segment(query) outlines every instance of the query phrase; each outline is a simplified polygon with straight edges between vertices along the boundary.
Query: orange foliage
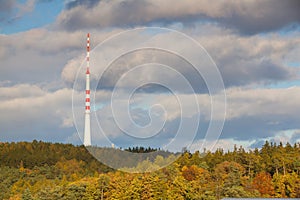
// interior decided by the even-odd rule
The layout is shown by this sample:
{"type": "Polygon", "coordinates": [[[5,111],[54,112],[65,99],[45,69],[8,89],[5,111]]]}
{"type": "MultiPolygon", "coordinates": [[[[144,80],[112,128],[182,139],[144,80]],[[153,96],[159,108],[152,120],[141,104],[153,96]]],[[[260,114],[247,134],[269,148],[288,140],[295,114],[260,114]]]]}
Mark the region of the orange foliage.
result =
{"type": "Polygon", "coordinates": [[[182,169],[182,174],[185,179],[189,181],[195,180],[199,178],[206,170],[198,167],[195,165],[191,165],[193,166],[184,166],[182,169]]]}
{"type": "Polygon", "coordinates": [[[261,172],[257,174],[253,180],[253,184],[252,182],[253,187],[259,191],[263,197],[269,197],[273,195],[274,195],[274,188],[272,184],[272,178],[270,174],[266,172],[261,172]]]}

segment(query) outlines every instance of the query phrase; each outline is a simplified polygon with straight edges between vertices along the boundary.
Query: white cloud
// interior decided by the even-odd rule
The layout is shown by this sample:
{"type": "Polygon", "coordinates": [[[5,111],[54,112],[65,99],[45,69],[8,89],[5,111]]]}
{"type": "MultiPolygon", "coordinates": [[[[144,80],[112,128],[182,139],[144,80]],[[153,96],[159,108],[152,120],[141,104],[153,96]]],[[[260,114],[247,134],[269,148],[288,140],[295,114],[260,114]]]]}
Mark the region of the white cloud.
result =
{"type": "Polygon", "coordinates": [[[68,61],[66,65],[64,67],[62,71],[62,72],[61,76],[63,80],[69,83],[74,83],[75,79],[76,76],[80,66],[84,59],[84,58],[83,54],[82,56],[79,56],[68,61]]]}
{"type": "Polygon", "coordinates": [[[15,85],[11,87],[0,87],[0,93],[1,95],[0,100],[9,100],[7,101],[17,98],[36,97],[38,97],[44,95],[45,95],[46,92],[39,87],[35,85],[23,84],[19,84],[21,85],[15,85]]]}
{"type": "Polygon", "coordinates": [[[3,115],[0,115],[0,126],[2,127],[1,134],[2,139],[13,140],[26,139],[24,138],[31,139],[38,138],[48,140],[64,140],[67,136],[67,131],[63,134],[61,133],[67,130],[66,128],[72,127],[71,93],[73,91],[69,89],[63,89],[52,92],[46,91],[34,85],[17,85],[10,87],[1,87],[0,91],[6,94],[6,98],[0,100],[0,111],[3,115]],[[26,96],[21,94],[23,93],[19,91],[27,92],[26,96]]]}
{"type": "MultiPolygon", "coordinates": [[[[282,89],[243,89],[235,88],[227,90],[228,114],[228,118],[238,118],[242,116],[259,116],[288,116],[296,118],[298,114],[298,110],[300,109],[300,104],[298,100],[300,99],[300,87],[292,87],[294,88],[282,89]]],[[[277,119],[280,120],[280,118],[277,119]]]]}

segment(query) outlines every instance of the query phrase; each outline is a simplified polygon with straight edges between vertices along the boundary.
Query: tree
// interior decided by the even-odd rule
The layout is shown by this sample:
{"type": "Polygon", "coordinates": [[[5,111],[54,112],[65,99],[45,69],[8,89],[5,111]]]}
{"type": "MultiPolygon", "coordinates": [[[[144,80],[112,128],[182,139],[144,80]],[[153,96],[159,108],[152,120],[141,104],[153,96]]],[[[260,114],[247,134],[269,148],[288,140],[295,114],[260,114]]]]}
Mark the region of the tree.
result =
{"type": "Polygon", "coordinates": [[[86,181],[86,187],[84,195],[83,200],[92,200],[99,199],[103,200],[104,198],[104,194],[103,190],[100,190],[99,189],[98,184],[98,180],[94,178],[90,178],[84,181],[86,181]],[[102,193],[100,192],[102,191],[102,193]]]}
{"type": "Polygon", "coordinates": [[[213,184],[210,173],[205,169],[193,166],[189,167],[194,171],[192,174],[196,174],[195,178],[189,180],[191,181],[188,182],[189,186],[189,197],[192,199],[215,199],[215,194],[213,184]]]}
{"type": "Polygon", "coordinates": [[[284,198],[288,197],[295,198],[297,195],[298,197],[297,191],[299,187],[299,182],[297,174],[293,172],[294,173],[288,174],[275,174],[273,177],[273,181],[275,193],[275,197],[282,198],[282,197],[284,198]]]}
{"type": "MultiPolygon", "coordinates": [[[[141,199],[220,199],[224,197],[283,197],[300,198],[300,144],[298,143],[293,146],[266,142],[261,150],[246,151],[242,148],[235,147],[233,152],[224,152],[221,148],[214,152],[206,152],[206,155],[200,156],[199,152],[192,153],[187,151],[182,154],[172,154],[168,152],[159,152],[160,154],[154,154],[143,161],[138,156],[136,160],[126,159],[125,163],[132,172],[144,171],[148,173],[134,174],[111,170],[92,158],[83,146],[76,147],[68,144],[53,144],[35,141],[31,143],[26,142],[14,143],[0,143],[0,199],[30,199],[45,200],[56,199],[69,200],[73,199],[94,200],[110,199],[114,200],[141,199]],[[178,161],[172,162],[178,157],[178,161]],[[165,165],[163,169],[158,169],[165,165]]],[[[94,147],[103,153],[109,152],[108,157],[112,156],[119,157],[122,150],[94,147]]],[[[150,151],[151,149],[135,148],[134,151],[150,151]]]]}
{"type": "Polygon", "coordinates": [[[263,198],[264,197],[272,197],[274,194],[274,188],[272,182],[272,178],[270,174],[266,172],[261,172],[257,174],[256,175],[254,179],[252,184],[253,188],[259,191],[263,198]]]}
{"type": "Polygon", "coordinates": [[[176,176],[173,182],[172,183],[171,182],[167,191],[168,198],[166,199],[175,200],[182,200],[187,199],[189,198],[185,198],[188,194],[188,185],[185,179],[180,175],[181,176],[176,176]]]}
{"type": "Polygon", "coordinates": [[[69,200],[80,200],[84,198],[86,190],[86,184],[82,183],[78,183],[80,184],[70,184],[66,189],[65,196],[64,194],[64,199],[69,200]]]}
{"type": "Polygon", "coordinates": [[[22,198],[22,200],[33,200],[33,198],[29,189],[27,188],[26,188],[23,193],[22,198]]]}
{"type": "Polygon", "coordinates": [[[98,183],[98,187],[100,188],[101,194],[100,193],[101,198],[99,199],[103,200],[106,195],[106,193],[108,189],[110,183],[110,179],[109,176],[105,175],[106,174],[102,174],[99,176],[98,183]]]}
{"type": "Polygon", "coordinates": [[[217,165],[215,169],[215,178],[217,181],[217,198],[220,198],[220,194],[221,196],[230,197],[239,197],[243,196],[244,192],[242,187],[241,189],[242,183],[242,176],[244,175],[245,171],[244,167],[242,167],[239,163],[226,161],[217,165]]]}
{"type": "Polygon", "coordinates": [[[189,181],[195,180],[199,178],[200,174],[199,168],[195,165],[193,165],[189,167],[187,166],[183,166],[182,170],[182,174],[185,179],[189,181]]]}

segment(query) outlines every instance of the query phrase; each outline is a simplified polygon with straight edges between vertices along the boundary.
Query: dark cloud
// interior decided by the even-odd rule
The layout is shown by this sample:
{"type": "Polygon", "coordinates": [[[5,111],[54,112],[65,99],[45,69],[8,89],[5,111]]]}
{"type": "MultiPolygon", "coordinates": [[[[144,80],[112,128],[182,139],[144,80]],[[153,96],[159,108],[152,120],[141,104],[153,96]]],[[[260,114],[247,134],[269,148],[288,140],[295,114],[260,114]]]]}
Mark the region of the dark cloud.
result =
{"type": "Polygon", "coordinates": [[[240,62],[240,60],[233,58],[229,63],[218,61],[218,65],[224,81],[226,87],[246,85],[253,83],[258,84],[262,83],[263,84],[275,83],[281,81],[290,80],[295,77],[295,73],[290,69],[278,63],[275,63],[269,60],[261,61],[244,61],[240,62]]]}
{"type": "Polygon", "coordinates": [[[12,17],[12,12],[16,5],[17,4],[15,0],[0,0],[0,23],[2,23],[6,21],[12,17]]]}
{"type": "Polygon", "coordinates": [[[66,9],[71,9],[78,6],[84,6],[90,8],[96,5],[101,1],[99,0],[76,0],[68,2],[65,6],[66,9]]]}
{"type": "MultiPolygon", "coordinates": [[[[128,53],[115,60],[105,71],[101,77],[98,82],[98,89],[112,90],[120,79],[123,76],[135,67],[147,63],[153,63],[153,62],[168,66],[180,74],[190,83],[192,88],[194,92],[199,93],[207,93],[208,91],[206,84],[204,80],[201,75],[188,61],[177,55],[170,52],[164,50],[150,49],[144,49],[128,53]]],[[[162,79],[168,80],[167,82],[179,91],[183,92],[187,92],[186,86],[180,85],[174,76],[174,75],[170,69],[170,74],[161,74],[161,72],[151,68],[150,66],[144,68],[145,74],[147,73],[148,77],[147,81],[150,82],[152,81],[160,83],[162,79]]],[[[137,92],[147,92],[151,93],[162,92],[168,92],[164,86],[157,84],[147,84],[142,86],[141,86],[137,92]]],[[[134,80],[129,79],[130,83],[124,84],[124,88],[129,87],[135,87],[134,80]]]]}
{"type": "MultiPolygon", "coordinates": [[[[256,58],[248,58],[248,56],[252,54],[252,49],[247,52],[243,52],[244,54],[235,53],[237,49],[243,51],[247,48],[252,48],[251,46],[241,48],[239,44],[232,44],[232,47],[237,47],[222,58],[214,54],[214,53],[218,54],[219,52],[214,52],[213,49],[211,54],[218,66],[226,88],[237,86],[243,86],[251,84],[263,84],[278,83],[276,82],[291,80],[296,77],[299,70],[287,67],[278,61],[276,62],[270,59],[260,59],[258,54],[256,58]]],[[[152,58],[158,63],[166,65],[176,70],[188,80],[196,93],[207,93],[208,91],[206,83],[198,72],[189,63],[178,56],[166,52],[155,50],[141,50],[122,56],[124,57],[118,59],[108,67],[102,76],[99,82],[99,89],[106,89],[111,90],[119,79],[134,67],[146,63],[150,63],[152,58]],[[136,56],[139,60],[135,61],[136,56]]],[[[163,76],[158,73],[160,72],[153,71],[147,75],[153,78],[150,80],[170,79],[169,83],[178,89],[183,92],[183,86],[177,84],[171,75],[163,76]]],[[[151,92],[160,91],[160,88],[155,85],[150,86],[144,87],[145,91],[151,92]]],[[[226,48],[221,45],[220,48],[226,48]]]]}
{"type": "Polygon", "coordinates": [[[38,0],[38,3],[49,3],[55,1],[53,0],[38,0]]]}
{"type": "Polygon", "coordinates": [[[149,25],[156,23],[163,25],[176,22],[180,22],[187,25],[197,21],[208,21],[216,23],[220,25],[238,30],[241,34],[254,34],[276,30],[295,23],[300,23],[300,3],[296,0],[275,0],[253,1],[218,1],[214,2],[208,1],[168,1],[162,2],[157,0],[153,1],[148,0],[142,1],[138,0],[116,1],[108,1],[90,0],[86,1],[80,0],[75,0],[66,5],[67,10],[61,14],[58,20],[58,24],[62,29],[73,30],[85,28],[122,27],[130,27],[140,25],[149,25]]]}
{"type": "Polygon", "coordinates": [[[283,130],[295,129],[299,129],[300,120],[295,117],[291,117],[288,113],[285,115],[272,115],[270,112],[266,115],[246,116],[240,116],[239,118],[228,120],[226,122],[222,133],[221,138],[224,139],[232,138],[238,140],[255,140],[260,139],[267,140],[268,138],[276,136],[277,133],[283,130]]]}
{"type": "Polygon", "coordinates": [[[257,33],[273,31],[295,23],[300,23],[300,2],[297,0],[288,0],[284,1],[280,0],[276,0],[268,1],[265,0],[261,1],[256,1],[255,6],[248,10],[248,12],[236,12],[236,10],[232,11],[231,15],[225,18],[221,18],[217,19],[220,23],[224,25],[238,30],[244,34],[255,34],[257,33]]]}
{"type": "Polygon", "coordinates": [[[14,0],[0,0],[0,14],[9,12],[15,7],[16,3],[16,1],[14,0]]]}

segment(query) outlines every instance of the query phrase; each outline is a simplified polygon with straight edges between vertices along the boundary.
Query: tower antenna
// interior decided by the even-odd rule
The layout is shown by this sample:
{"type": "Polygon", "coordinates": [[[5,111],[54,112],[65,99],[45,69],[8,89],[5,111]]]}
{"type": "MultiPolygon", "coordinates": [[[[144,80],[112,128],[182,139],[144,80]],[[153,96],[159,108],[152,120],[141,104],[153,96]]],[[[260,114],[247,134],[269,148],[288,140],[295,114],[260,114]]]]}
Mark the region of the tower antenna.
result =
{"type": "Polygon", "coordinates": [[[90,35],[88,32],[87,37],[87,49],[86,61],[87,65],[86,70],[86,88],[85,95],[86,93],[85,104],[85,118],[84,135],[84,145],[87,146],[91,146],[91,138],[90,119],[90,75],[89,62],[90,42],[90,35]]]}

